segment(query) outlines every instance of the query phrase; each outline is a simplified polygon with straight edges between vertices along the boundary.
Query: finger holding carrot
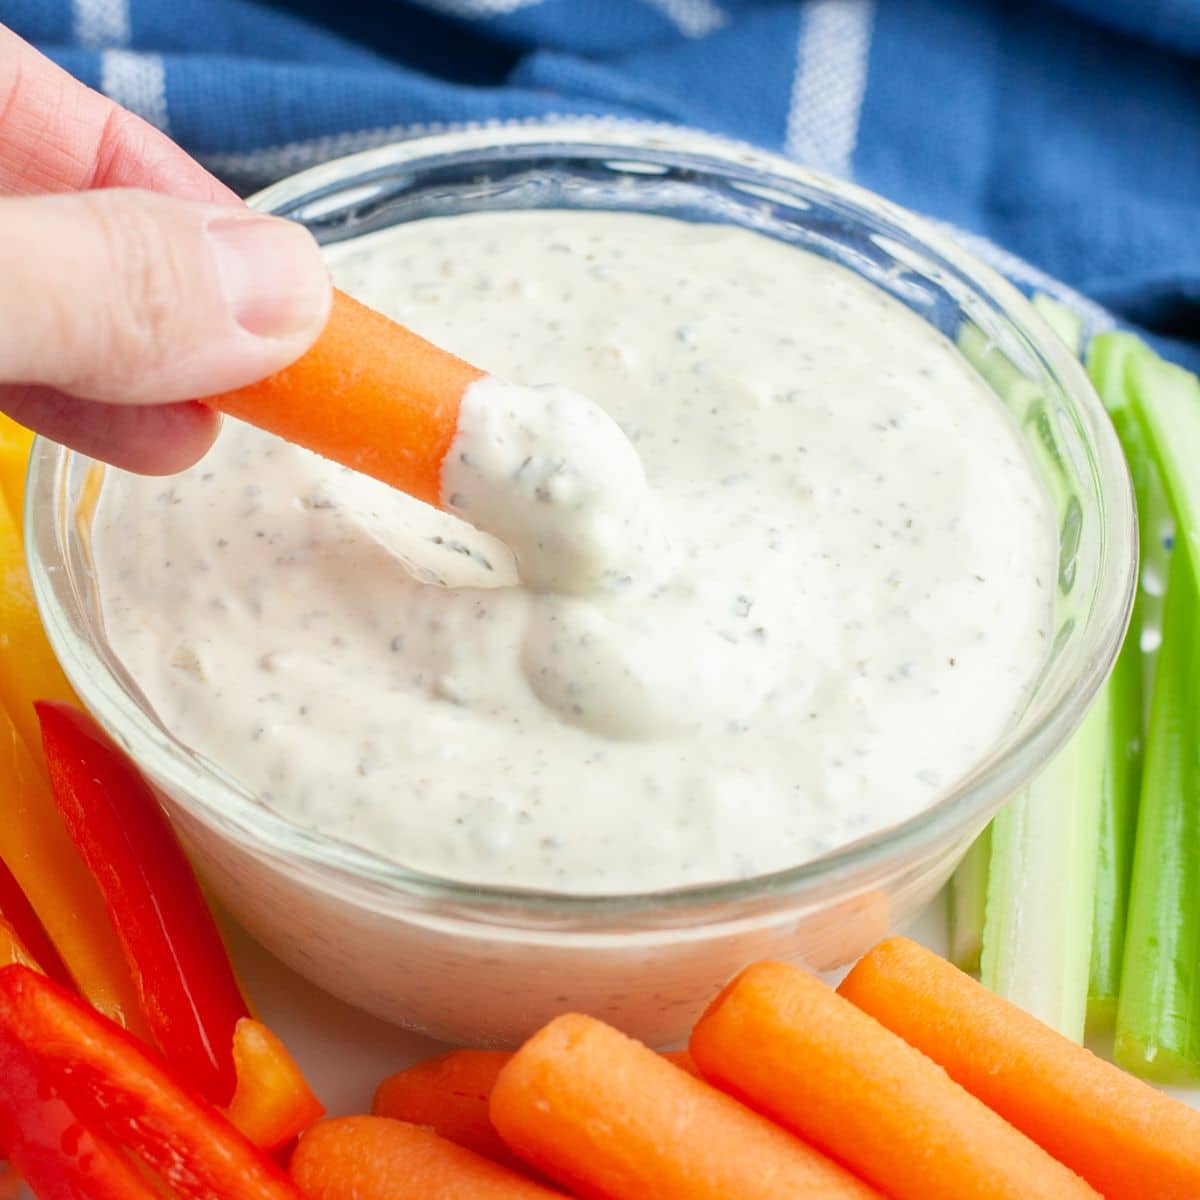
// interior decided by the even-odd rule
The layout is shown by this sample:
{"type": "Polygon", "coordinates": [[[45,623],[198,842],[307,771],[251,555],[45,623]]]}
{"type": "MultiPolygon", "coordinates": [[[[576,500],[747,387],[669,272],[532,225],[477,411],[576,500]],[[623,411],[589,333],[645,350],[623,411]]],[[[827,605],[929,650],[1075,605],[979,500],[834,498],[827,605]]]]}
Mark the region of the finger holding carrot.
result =
{"type": "Polygon", "coordinates": [[[256,383],[205,399],[208,406],[246,421],[407,492],[432,505],[441,504],[441,466],[457,432],[459,409],[465,390],[485,373],[340,291],[335,291],[329,319],[316,343],[292,365],[256,383]]]}

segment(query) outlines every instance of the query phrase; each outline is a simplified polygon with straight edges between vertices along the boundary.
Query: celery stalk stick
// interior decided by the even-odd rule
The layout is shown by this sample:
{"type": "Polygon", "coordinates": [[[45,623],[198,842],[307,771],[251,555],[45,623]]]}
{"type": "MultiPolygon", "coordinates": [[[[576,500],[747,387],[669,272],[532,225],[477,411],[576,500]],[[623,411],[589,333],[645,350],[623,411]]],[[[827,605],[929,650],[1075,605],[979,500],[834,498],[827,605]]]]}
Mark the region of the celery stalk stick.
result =
{"type": "Polygon", "coordinates": [[[1174,514],[1177,543],[1186,545],[1190,551],[1188,559],[1194,571],[1200,573],[1200,379],[1146,352],[1128,360],[1127,371],[1136,411],[1146,436],[1174,514]]]}
{"type": "MultiPolygon", "coordinates": [[[[971,897],[983,874],[987,876],[980,973],[984,983],[1077,1041],[1082,1040],[1087,1009],[1100,820],[1101,785],[1106,773],[1109,704],[1106,689],[1075,735],[1025,794],[1010,803],[992,823],[990,857],[985,871],[969,860],[951,885],[951,909],[957,921],[955,952],[966,957],[971,948],[967,915],[971,897]]],[[[1040,464],[1055,515],[1064,537],[1078,518],[1078,499],[1062,459],[1048,400],[1038,385],[970,326],[959,333],[959,347],[1019,419],[1031,453],[1040,464]]],[[[1045,318],[1074,354],[1078,352],[1083,330],[1075,315],[1045,296],[1034,300],[1045,318]]]]}
{"type": "Polygon", "coordinates": [[[1032,305],[1076,357],[1080,354],[1084,338],[1084,324],[1082,318],[1072,309],[1044,293],[1038,293],[1032,297],[1032,305]]]}
{"type": "MultiPolygon", "coordinates": [[[[1107,408],[1121,442],[1130,471],[1137,502],[1141,567],[1141,578],[1130,633],[1146,645],[1161,626],[1162,602],[1169,565],[1168,545],[1174,535],[1174,519],[1135,400],[1132,364],[1157,360],[1152,350],[1131,334],[1111,333],[1094,338],[1088,349],[1088,371],[1107,408]]],[[[1143,652],[1143,728],[1148,718],[1156,654],[1143,652]]]]}
{"type": "Polygon", "coordinates": [[[1094,892],[1092,946],[1089,976],[1087,1020],[1089,1028],[1111,1028],[1116,1015],[1124,953],[1143,756],[1142,654],[1135,631],[1130,632],[1106,687],[1108,708],[1107,746],[1100,795],[1096,878],[1094,892]]]}
{"type": "Polygon", "coordinates": [[[1174,553],[1165,606],[1163,638],[1153,697],[1140,808],[1125,953],[1114,1045],[1115,1060],[1124,1068],[1161,1081],[1179,1081],[1195,1073],[1200,1064],[1200,614],[1195,570],[1186,546],[1174,553]]]}
{"type": "Polygon", "coordinates": [[[983,983],[1076,1042],[1082,1042],[1087,1008],[1099,826],[1100,793],[1107,753],[1108,695],[1105,689],[1077,732],[1025,792],[1001,811],[994,821],[981,968],[983,983]]]}
{"type": "Polygon", "coordinates": [[[948,902],[950,960],[962,970],[975,974],[979,972],[986,907],[989,861],[991,852],[991,830],[990,825],[974,842],[952,876],[947,898],[948,902]]]}
{"type": "Polygon", "coordinates": [[[1148,731],[1114,1053],[1123,1066],[1159,1080],[1183,1079],[1200,1071],[1200,471],[1200,380],[1145,351],[1128,361],[1127,376],[1137,413],[1171,506],[1176,529],[1148,731]]]}
{"type": "MultiPolygon", "coordinates": [[[[1142,630],[1143,596],[1140,586],[1128,634],[1108,684],[1109,702],[1108,754],[1101,796],[1099,840],[1088,1006],[1088,1028],[1110,1028],[1115,1020],[1123,958],[1142,763],[1144,714],[1142,630]]],[[[1130,356],[1148,352],[1139,340],[1127,334],[1105,334],[1093,340],[1088,353],[1088,371],[1112,419],[1125,452],[1137,498],[1140,519],[1145,520],[1150,510],[1147,498],[1155,476],[1147,440],[1135,412],[1125,372],[1130,356]]]]}

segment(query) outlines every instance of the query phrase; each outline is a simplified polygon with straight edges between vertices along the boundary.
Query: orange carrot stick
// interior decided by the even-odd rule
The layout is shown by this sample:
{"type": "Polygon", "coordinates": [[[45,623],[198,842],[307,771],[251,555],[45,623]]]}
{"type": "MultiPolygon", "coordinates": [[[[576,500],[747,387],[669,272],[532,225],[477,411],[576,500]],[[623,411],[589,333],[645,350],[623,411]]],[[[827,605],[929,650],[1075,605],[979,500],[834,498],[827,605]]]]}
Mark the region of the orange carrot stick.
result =
{"type": "Polygon", "coordinates": [[[749,967],[718,996],[693,1031],[689,1049],[704,1077],[845,1164],[897,1200],[1069,1200],[1097,1195],[1086,1183],[948,1078],[943,1070],[810,974],[788,964],[766,962],[749,967]]]}
{"type": "Polygon", "coordinates": [[[673,1051],[663,1052],[662,1057],[691,1076],[698,1079],[702,1077],[688,1050],[684,1049],[673,1051]]]}
{"type": "Polygon", "coordinates": [[[303,1136],[291,1159],[290,1170],[293,1180],[309,1200],[562,1200],[560,1194],[415,1125],[374,1116],[338,1118],[318,1123],[303,1136]]]}
{"type": "Polygon", "coordinates": [[[527,1042],[501,1072],[491,1097],[491,1120],[505,1141],[521,1157],[580,1197],[607,1200],[860,1200],[879,1195],[842,1168],[729,1097],[684,1072],[645,1047],[593,1018],[572,1014],[558,1017],[527,1042]]]}
{"type": "Polygon", "coordinates": [[[893,937],[868,954],[842,983],[841,994],[945,1068],[952,1078],[1078,1173],[1111,1200],[1177,1200],[1200,1197],[1200,1115],[1076,1045],[985,988],[941,958],[907,940],[893,937]]]}
{"type": "MultiPolygon", "coordinates": [[[[372,1114],[428,1127],[450,1141],[519,1171],[528,1169],[510,1151],[490,1122],[489,1099],[500,1072],[513,1056],[508,1051],[458,1050],[427,1059],[387,1077],[377,1088],[372,1105],[372,1114]]],[[[664,1053],[662,1057],[695,1077],[700,1076],[686,1049],[664,1053]]]]}
{"type": "Polygon", "coordinates": [[[517,1169],[521,1166],[492,1126],[488,1110],[489,1099],[497,1078],[513,1055],[503,1051],[464,1050],[447,1053],[416,1064],[389,1077],[377,1088],[372,1107],[372,1114],[430,1127],[442,1137],[495,1161],[517,1169]]]}
{"type": "Polygon", "coordinates": [[[288,368],[253,385],[205,399],[207,404],[434,504],[439,504],[442,461],[455,435],[461,394],[484,373],[338,290],[326,328],[309,351],[288,368]]]}

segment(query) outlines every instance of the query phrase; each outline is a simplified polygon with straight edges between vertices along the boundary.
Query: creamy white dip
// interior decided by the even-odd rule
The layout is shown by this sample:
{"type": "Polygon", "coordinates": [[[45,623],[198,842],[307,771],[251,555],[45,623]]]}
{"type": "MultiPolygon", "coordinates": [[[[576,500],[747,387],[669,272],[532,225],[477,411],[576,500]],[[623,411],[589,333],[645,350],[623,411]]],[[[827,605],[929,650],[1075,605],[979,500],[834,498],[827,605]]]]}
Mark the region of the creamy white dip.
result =
{"type": "Polygon", "coordinates": [[[555,388],[530,394],[485,380],[470,389],[442,485],[447,508],[501,533],[504,541],[231,419],[203,463],[168,481],[110,472],[95,523],[94,545],[104,616],[113,646],[167,727],[290,818],[443,877],[578,892],[650,890],[784,869],[925,808],[985,754],[1020,705],[1046,654],[1056,556],[1050,508],[1011,418],[950,343],[888,296],[830,262],[742,230],[630,214],[544,212],[469,215],[405,225],[328,251],[338,285],[504,380],[569,388],[597,403],[619,427],[555,388]]]}

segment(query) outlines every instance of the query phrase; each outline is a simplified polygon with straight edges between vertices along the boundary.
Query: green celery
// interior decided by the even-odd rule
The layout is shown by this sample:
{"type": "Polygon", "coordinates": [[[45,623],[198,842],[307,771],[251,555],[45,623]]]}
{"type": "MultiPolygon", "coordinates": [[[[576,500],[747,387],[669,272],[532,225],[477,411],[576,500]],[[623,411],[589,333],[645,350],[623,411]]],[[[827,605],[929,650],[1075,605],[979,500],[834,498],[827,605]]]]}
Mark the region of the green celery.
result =
{"type": "MultiPolygon", "coordinates": [[[[1144,711],[1142,631],[1143,598],[1140,586],[1129,631],[1108,684],[1109,704],[1108,756],[1101,795],[1099,842],[1088,1002],[1088,1027],[1110,1027],[1115,1019],[1120,985],[1142,765],[1144,711]]],[[[1088,371],[1117,429],[1129,466],[1141,515],[1150,511],[1146,499],[1155,480],[1148,444],[1133,407],[1132,396],[1126,382],[1126,368],[1130,358],[1147,352],[1140,341],[1128,334],[1106,334],[1094,339],[1088,350],[1088,371]]]]}
{"type": "Polygon", "coordinates": [[[1087,1016],[1089,1028],[1111,1027],[1116,1015],[1124,951],[1143,757],[1142,655],[1136,633],[1131,631],[1105,688],[1108,708],[1106,755],[1101,784],[1087,1016]]]}
{"type": "MultiPolygon", "coordinates": [[[[980,861],[987,850],[965,861],[950,887],[954,953],[969,964],[976,937],[982,935],[980,974],[986,984],[1078,1040],[1082,1039],[1087,1000],[1099,821],[1099,794],[1105,766],[1107,698],[1103,695],[1083,725],[1026,793],[1014,800],[993,822],[988,862],[980,861]],[[978,900],[981,887],[986,889],[982,910],[978,900]],[[970,924],[982,916],[982,931],[970,924]]],[[[970,325],[959,332],[959,347],[1018,419],[1026,443],[1039,468],[1059,526],[1064,559],[1070,560],[1082,513],[1071,472],[1062,455],[1051,410],[1043,390],[970,325]]],[[[1077,322],[1052,301],[1039,301],[1044,314],[1074,352],[1081,332],[1077,322]]]]}
{"type": "MultiPolygon", "coordinates": [[[[1130,635],[1136,629],[1138,638],[1145,642],[1147,632],[1156,632],[1161,624],[1162,601],[1169,564],[1168,544],[1174,533],[1174,519],[1156,466],[1150,442],[1135,404],[1134,364],[1158,362],[1155,354],[1139,339],[1128,333],[1110,333],[1094,338],[1089,348],[1088,371],[1109,412],[1125,454],[1137,502],[1141,566],[1141,577],[1130,635]]],[[[1143,727],[1148,717],[1156,655],[1143,653],[1143,727]]],[[[1137,381],[1144,382],[1142,366],[1136,368],[1137,381]]]]}
{"type": "Polygon", "coordinates": [[[1007,805],[994,819],[981,966],[981,982],[1073,1040],[1082,1042],[1086,1016],[1099,829],[1100,792],[1107,754],[1109,706],[1106,688],[1074,735],[1025,792],[1007,805]]]}
{"type": "Polygon", "coordinates": [[[1135,407],[1174,516],[1177,537],[1169,576],[1147,741],[1115,1044],[1116,1060],[1129,1069],[1162,1081],[1186,1078],[1200,1072],[1200,476],[1200,380],[1145,351],[1128,361],[1127,375],[1135,407]]]}
{"type": "Polygon", "coordinates": [[[1189,547],[1189,561],[1195,571],[1200,571],[1200,379],[1146,352],[1130,359],[1127,369],[1135,407],[1172,509],[1175,520],[1177,543],[1189,547]]]}
{"type": "Polygon", "coordinates": [[[1076,357],[1080,354],[1084,339],[1084,324],[1082,318],[1071,308],[1043,293],[1037,293],[1032,300],[1033,307],[1076,357]]]}
{"type": "Polygon", "coordinates": [[[1016,364],[975,325],[965,323],[960,329],[956,338],[959,351],[975,368],[1000,399],[1020,422],[1024,421],[1031,406],[1044,400],[1041,388],[1024,374],[1016,364]]]}
{"type": "Polygon", "coordinates": [[[991,852],[991,829],[990,824],[970,847],[951,879],[947,896],[951,961],[962,970],[975,975],[979,973],[987,895],[989,861],[991,852]]]}
{"type": "Polygon", "coordinates": [[[1152,704],[1134,862],[1127,933],[1114,1045],[1115,1060],[1126,1069],[1164,1082],[1185,1079],[1200,1069],[1200,628],[1196,572],[1188,548],[1181,547],[1174,553],[1165,606],[1163,637],[1152,704]]]}

